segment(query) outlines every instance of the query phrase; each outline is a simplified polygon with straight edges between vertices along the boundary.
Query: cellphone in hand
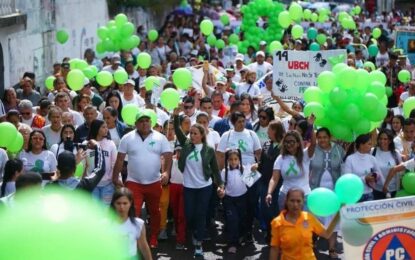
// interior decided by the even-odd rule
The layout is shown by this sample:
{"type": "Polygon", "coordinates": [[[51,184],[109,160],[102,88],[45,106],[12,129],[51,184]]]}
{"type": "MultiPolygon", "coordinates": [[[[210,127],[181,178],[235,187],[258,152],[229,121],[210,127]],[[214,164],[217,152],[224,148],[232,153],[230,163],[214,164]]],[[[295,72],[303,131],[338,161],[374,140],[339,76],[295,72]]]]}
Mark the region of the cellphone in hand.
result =
{"type": "Polygon", "coordinates": [[[46,173],[41,173],[42,180],[51,180],[53,175],[54,175],[54,172],[47,172],[49,173],[44,172],[46,173]]]}

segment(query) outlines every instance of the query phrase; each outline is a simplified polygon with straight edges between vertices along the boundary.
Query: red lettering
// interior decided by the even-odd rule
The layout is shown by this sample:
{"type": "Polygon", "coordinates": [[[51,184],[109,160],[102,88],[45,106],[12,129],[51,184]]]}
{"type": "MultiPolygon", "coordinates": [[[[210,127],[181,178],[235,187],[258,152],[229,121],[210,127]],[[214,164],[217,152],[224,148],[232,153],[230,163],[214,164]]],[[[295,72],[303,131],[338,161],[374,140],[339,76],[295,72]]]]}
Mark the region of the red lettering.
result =
{"type": "Polygon", "coordinates": [[[309,62],[300,61],[302,62],[296,61],[289,61],[288,64],[288,68],[291,69],[295,69],[299,70],[297,69],[304,70],[309,70],[309,62]]]}

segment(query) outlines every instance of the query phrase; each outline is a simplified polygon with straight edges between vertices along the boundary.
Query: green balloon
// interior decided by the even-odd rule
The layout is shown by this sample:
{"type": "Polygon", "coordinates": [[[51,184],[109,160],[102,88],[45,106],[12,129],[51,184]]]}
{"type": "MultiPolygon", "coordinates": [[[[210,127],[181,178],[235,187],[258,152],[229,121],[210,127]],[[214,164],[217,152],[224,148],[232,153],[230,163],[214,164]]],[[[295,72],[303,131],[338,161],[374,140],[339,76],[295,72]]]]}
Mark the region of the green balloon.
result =
{"type": "Polygon", "coordinates": [[[330,93],[330,100],[332,104],[336,107],[340,107],[344,105],[347,100],[348,96],[348,93],[344,90],[338,87],[335,87],[330,93]]]}
{"type": "Polygon", "coordinates": [[[372,121],[376,122],[384,120],[387,114],[387,109],[385,105],[379,102],[376,108],[370,113],[366,113],[366,118],[372,121]]]}
{"type": "MultiPolygon", "coordinates": [[[[126,71],[124,70],[118,70],[116,71],[115,71],[114,75],[114,79],[116,83],[121,84],[125,84],[128,79],[128,75],[126,71]]],[[[112,82],[111,80],[111,82],[110,85],[112,82]]]]}
{"type": "Polygon", "coordinates": [[[377,39],[381,36],[382,32],[380,28],[374,28],[372,31],[372,36],[376,39],[377,39]]]}
{"type": "Polygon", "coordinates": [[[77,64],[76,63],[76,68],[80,70],[82,70],[90,66],[89,65],[85,60],[79,60],[77,64]]]}
{"type": "Polygon", "coordinates": [[[388,97],[392,96],[393,92],[392,88],[390,87],[386,87],[385,92],[387,97],[388,97]]]}
{"type": "Polygon", "coordinates": [[[158,32],[155,30],[153,29],[149,31],[148,34],[148,39],[152,42],[156,41],[158,37],[158,32]]]}
{"type": "Polygon", "coordinates": [[[85,77],[89,79],[92,79],[94,76],[94,71],[89,67],[86,68],[82,70],[82,71],[85,77]]]}
{"type": "Polygon", "coordinates": [[[84,81],[85,77],[82,71],[78,69],[74,69],[70,71],[67,76],[67,83],[70,88],[75,91],[77,91],[83,88],[84,84],[84,81]]]}
{"type": "Polygon", "coordinates": [[[376,67],[373,62],[367,61],[363,64],[363,66],[366,70],[366,68],[370,68],[370,71],[372,71],[376,70],[376,67]]]}
{"type": "Polygon", "coordinates": [[[106,26],[102,26],[98,28],[97,30],[97,34],[99,38],[99,39],[103,40],[108,37],[108,28],[106,26]]]}
{"type": "Polygon", "coordinates": [[[204,20],[200,23],[200,29],[202,33],[206,36],[210,35],[211,34],[212,34],[214,27],[214,26],[211,20],[206,19],[204,20]]]}
{"type": "Polygon", "coordinates": [[[365,112],[363,113],[369,113],[378,107],[379,101],[379,100],[376,95],[375,95],[371,93],[368,93],[364,94],[361,100],[361,104],[360,108],[365,112]]]}
{"type": "Polygon", "coordinates": [[[134,32],[135,27],[134,26],[131,22],[128,22],[123,25],[122,26],[121,30],[121,34],[123,37],[127,37],[131,36],[134,32]]]}
{"type": "Polygon", "coordinates": [[[387,79],[384,73],[378,70],[376,70],[369,73],[369,82],[373,82],[376,81],[380,82],[384,87],[386,85],[387,79]]]}
{"type": "Polygon", "coordinates": [[[173,110],[173,109],[178,107],[180,100],[180,96],[177,90],[176,90],[172,88],[167,88],[161,93],[160,97],[161,105],[167,110],[173,110]]]}
{"type": "Polygon", "coordinates": [[[154,76],[150,76],[146,78],[144,82],[146,90],[147,91],[151,91],[154,87],[155,86],[160,86],[160,82],[159,78],[158,78],[154,76]]]}
{"type": "Polygon", "coordinates": [[[371,44],[368,48],[368,52],[370,56],[375,57],[377,54],[379,50],[378,49],[377,45],[375,44],[371,44]]]}
{"type": "Polygon", "coordinates": [[[128,22],[128,19],[126,15],[122,13],[116,15],[114,21],[115,19],[115,24],[119,27],[123,26],[124,24],[128,22]]]}
{"type": "Polygon", "coordinates": [[[312,44],[311,42],[309,49],[312,51],[319,51],[320,49],[320,45],[318,43],[314,42],[312,44]]]}
{"type": "Polygon", "coordinates": [[[414,172],[410,172],[408,173],[407,173],[403,176],[402,181],[403,189],[408,193],[415,195],[415,174],[414,172]]]}
{"type": "Polygon", "coordinates": [[[337,213],[340,207],[340,203],[338,198],[336,194],[332,190],[325,188],[319,188],[313,189],[307,197],[307,205],[311,212],[317,216],[329,216],[337,213]],[[324,201],[324,203],[321,202],[324,201]]]}
{"type": "Polygon", "coordinates": [[[67,42],[69,38],[69,34],[64,30],[62,29],[58,31],[57,30],[56,36],[56,40],[61,44],[63,44],[67,42]]]}
{"type": "Polygon", "coordinates": [[[301,19],[303,15],[303,10],[301,6],[298,3],[292,2],[289,8],[289,15],[291,19],[297,21],[301,19]]]}
{"type": "Polygon", "coordinates": [[[106,27],[107,25],[107,29],[108,28],[116,26],[116,24],[114,20],[109,20],[107,23],[106,27]]]}
{"type": "Polygon", "coordinates": [[[6,148],[10,146],[10,144],[12,144],[15,139],[18,132],[15,126],[12,124],[8,122],[2,122],[4,123],[0,123],[0,137],[1,135],[0,142],[0,147],[6,148]]]}
{"type": "Polygon", "coordinates": [[[352,124],[352,128],[356,135],[366,134],[370,132],[371,124],[371,122],[365,118],[363,117],[361,117],[359,121],[355,122],[352,124]]]}
{"type": "Polygon", "coordinates": [[[312,13],[311,16],[311,21],[313,22],[317,22],[318,18],[318,14],[314,13],[312,13]]]}
{"type": "Polygon", "coordinates": [[[98,42],[96,46],[96,50],[98,54],[103,54],[106,50],[106,48],[103,42],[98,42]]]}
{"type": "Polygon", "coordinates": [[[341,71],[349,67],[344,63],[339,63],[337,64],[334,66],[333,66],[332,70],[334,74],[336,74],[337,77],[341,71]]]}
{"type": "Polygon", "coordinates": [[[188,69],[184,68],[180,68],[175,70],[172,77],[173,79],[173,83],[179,88],[183,90],[187,90],[192,84],[192,75],[190,71],[188,69]]]}
{"type": "Polygon", "coordinates": [[[355,14],[357,14],[357,15],[361,13],[361,7],[360,6],[356,6],[354,9],[355,14]]]}
{"type": "Polygon", "coordinates": [[[373,81],[369,86],[367,90],[368,93],[371,93],[377,96],[379,100],[383,98],[383,97],[386,93],[386,89],[384,85],[378,81],[373,81]]]}
{"type": "Polygon", "coordinates": [[[151,127],[154,127],[157,123],[157,115],[155,111],[151,109],[143,109],[145,110],[141,113],[143,113],[150,117],[151,123],[151,127]]]}
{"type": "Polygon", "coordinates": [[[225,46],[225,42],[221,39],[220,39],[216,41],[215,46],[218,50],[219,48],[219,50],[224,48],[225,46]]]}
{"type": "Polygon", "coordinates": [[[322,100],[322,94],[323,94],[320,88],[312,86],[306,89],[303,96],[304,101],[308,102],[306,103],[313,102],[321,102],[322,100]]]}
{"type": "Polygon", "coordinates": [[[291,20],[290,15],[288,11],[284,11],[280,12],[280,13],[278,17],[278,21],[281,27],[284,28],[288,28],[291,23],[291,20]]]}
{"type": "Polygon", "coordinates": [[[348,103],[344,108],[342,112],[342,117],[346,122],[350,122],[352,125],[353,121],[355,123],[360,119],[361,115],[359,107],[356,104],[352,103],[348,103]]]}
{"type": "Polygon", "coordinates": [[[17,132],[16,136],[13,141],[7,148],[8,151],[14,154],[16,154],[20,152],[22,150],[24,142],[24,139],[21,133],[19,132],[17,132]]]}
{"type": "Polygon", "coordinates": [[[228,39],[229,39],[229,43],[235,45],[237,45],[239,41],[239,36],[236,34],[231,34],[228,39]]]}
{"type": "Polygon", "coordinates": [[[140,68],[144,69],[148,69],[150,67],[151,63],[151,57],[148,53],[144,52],[142,52],[138,55],[137,59],[137,63],[140,68]]]}
{"type": "Polygon", "coordinates": [[[363,69],[360,69],[356,70],[355,89],[358,90],[359,93],[362,94],[366,93],[369,81],[369,72],[363,69]]]}
{"type": "Polygon", "coordinates": [[[130,126],[136,125],[135,124],[136,115],[141,111],[137,105],[133,104],[128,104],[124,106],[123,107],[121,113],[122,118],[124,122],[125,123],[130,126]]]}
{"type": "Polygon", "coordinates": [[[307,31],[307,37],[308,39],[313,40],[317,37],[318,33],[316,29],[314,27],[310,27],[307,31]]]}
{"type": "Polygon", "coordinates": [[[81,162],[77,164],[75,171],[74,176],[79,179],[83,176],[85,168],[82,162],[81,162]]]}
{"type": "Polygon", "coordinates": [[[351,67],[346,67],[345,69],[341,70],[338,74],[337,81],[340,87],[344,88],[345,89],[350,89],[354,87],[355,85],[355,80],[357,75],[355,69],[351,67]]]}
{"type": "Polygon", "coordinates": [[[411,78],[411,73],[407,70],[401,70],[400,72],[399,70],[398,77],[399,81],[400,81],[405,84],[409,82],[410,82],[411,78]]]}
{"type": "Polygon", "coordinates": [[[351,129],[343,123],[333,123],[330,127],[330,131],[333,135],[335,138],[349,142],[352,141],[349,139],[353,139],[353,135],[351,129]]]}
{"type": "Polygon", "coordinates": [[[0,242],[0,259],[41,259],[46,260],[59,259],[63,260],[74,259],[127,259],[128,243],[120,231],[119,223],[107,209],[87,195],[78,191],[68,191],[62,188],[49,188],[42,192],[35,189],[24,190],[16,199],[16,203],[4,210],[0,216],[1,223],[8,223],[0,226],[0,233],[8,239],[0,242]],[[97,241],[97,237],[101,243],[91,243],[91,241],[97,241]],[[30,221],[26,220],[30,211],[30,221]],[[15,250],[18,243],[20,250],[15,250]]]}
{"type": "Polygon", "coordinates": [[[269,51],[270,53],[274,53],[275,51],[282,50],[284,49],[282,44],[280,43],[282,42],[276,41],[272,41],[269,46],[269,51]]]}
{"type": "Polygon", "coordinates": [[[311,14],[312,14],[311,10],[307,9],[306,8],[303,12],[303,16],[305,20],[309,20],[311,18],[311,14]]]}
{"type": "Polygon", "coordinates": [[[349,204],[353,204],[360,200],[363,194],[364,190],[364,184],[360,178],[356,175],[351,173],[348,173],[343,175],[336,181],[335,186],[335,192],[337,195],[339,199],[340,203],[349,204]]]}
{"type": "Polygon", "coordinates": [[[98,84],[102,87],[107,87],[111,85],[113,81],[113,76],[110,72],[106,71],[101,71],[97,74],[96,79],[98,84]]]}
{"type": "Polygon", "coordinates": [[[215,35],[214,34],[210,34],[207,38],[207,43],[211,46],[215,46],[217,40],[215,35]]]}
{"type": "Polygon", "coordinates": [[[410,97],[406,99],[403,104],[403,108],[404,116],[405,118],[409,118],[410,113],[414,108],[415,110],[415,97],[410,97]]]}
{"type": "Polygon", "coordinates": [[[399,190],[398,192],[397,190],[395,197],[403,197],[412,196],[414,195],[407,192],[404,190],[399,190]]]}
{"type": "Polygon", "coordinates": [[[51,91],[52,90],[54,89],[54,82],[56,78],[57,77],[52,76],[50,76],[46,78],[45,83],[46,88],[51,91]]]}
{"type": "Polygon", "coordinates": [[[319,33],[316,37],[317,42],[322,45],[323,44],[326,42],[327,38],[325,34],[320,33],[320,35],[319,33]]]}
{"type": "Polygon", "coordinates": [[[356,247],[362,246],[364,245],[369,241],[373,234],[373,227],[369,224],[362,223],[357,220],[344,218],[341,222],[340,224],[343,236],[343,239],[349,244],[356,247]]]}
{"type": "Polygon", "coordinates": [[[320,13],[319,18],[318,16],[318,21],[321,23],[323,23],[327,21],[329,19],[327,15],[320,13]]]}
{"type": "Polygon", "coordinates": [[[330,71],[323,71],[322,74],[321,72],[317,78],[317,81],[318,85],[322,91],[322,92],[326,93],[330,93],[331,90],[335,87],[336,83],[336,78],[334,73],[330,71]]]}
{"type": "Polygon", "coordinates": [[[220,20],[223,25],[228,25],[230,22],[229,16],[226,14],[224,14],[220,16],[220,20]]]}
{"type": "Polygon", "coordinates": [[[308,117],[313,114],[316,118],[324,118],[326,113],[324,108],[321,103],[315,102],[309,102],[304,108],[304,114],[307,118],[308,117]]]}
{"type": "Polygon", "coordinates": [[[298,39],[302,38],[304,31],[302,26],[298,25],[294,25],[292,28],[291,32],[292,36],[294,39],[298,39]]]}

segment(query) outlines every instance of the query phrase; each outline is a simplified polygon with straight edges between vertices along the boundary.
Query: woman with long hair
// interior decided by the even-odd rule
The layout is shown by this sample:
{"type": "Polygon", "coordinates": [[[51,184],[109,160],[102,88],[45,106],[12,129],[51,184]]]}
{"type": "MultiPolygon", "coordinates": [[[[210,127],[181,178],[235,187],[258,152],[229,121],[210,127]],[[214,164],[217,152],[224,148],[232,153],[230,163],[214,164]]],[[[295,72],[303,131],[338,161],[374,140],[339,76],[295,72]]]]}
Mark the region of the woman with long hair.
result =
{"type": "Polygon", "coordinates": [[[253,129],[254,131],[257,135],[261,143],[261,146],[263,146],[265,142],[269,140],[268,131],[268,126],[271,121],[275,119],[274,111],[272,107],[260,107],[258,110],[258,122],[257,120],[255,124],[254,122],[253,129]]]}
{"type": "Polygon", "coordinates": [[[395,115],[392,117],[391,126],[392,130],[394,137],[395,137],[401,134],[405,119],[404,118],[402,115],[395,115]]]}
{"type": "Polygon", "coordinates": [[[121,122],[123,122],[123,120],[121,116],[121,114],[123,106],[121,97],[118,91],[114,90],[110,92],[109,93],[106,99],[105,106],[106,107],[110,106],[116,110],[117,110],[118,114],[118,120],[121,122]]]}
{"type": "Polygon", "coordinates": [[[242,93],[239,99],[241,103],[240,102],[241,111],[244,115],[248,123],[249,121],[251,124],[257,120],[258,119],[258,115],[253,101],[250,95],[246,93],[242,93]]]}
{"type": "Polygon", "coordinates": [[[285,135],[282,141],[281,153],[276,160],[274,165],[272,178],[270,179],[266,201],[269,206],[272,202],[272,195],[281,177],[283,181],[278,200],[279,208],[283,208],[284,203],[287,192],[292,188],[297,187],[301,188],[307,196],[311,191],[309,183],[309,171],[311,159],[314,154],[316,143],[314,131],[313,132],[310,145],[308,148],[303,149],[303,142],[300,134],[296,131],[288,131],[285,135]]]}
{"type": "Polygon", "coordinates": [[[9,88],[5,90],[4,95],[2,100],[5,110],[6,114],[9,110],[15,109],[13,110],[18,110],[18,105],[20,101],[17,98],[16,90],[13,88],[9,88]]]}
{"type": "Polygon", "coordinates": [[[18,176],[22,173],[23,169],[23,163],[21,160],[17,159],[11,159],[6,162],[4,169],[3,181],[0,188],[0,198],[3,197],[7,196],[12,193],[16,191],[15,182],[18,176]]]}
{"type": "Polygon", "coordinates": [[[137,259],[138,254],[142,253],[141,254],[145,260],[152,260],[152,255],[148,243],[146,239],[146,230],[144,221],[141,219],[136,217],[135,212],[133,197],[131,191],[124,187],[115,191],[110,202],[110,206],[118,216],[120,221],[120,229],[122,236],[128,239],[128,258],[137,259]]]}
{"type": "MultiPolygon", "coordinates": [[[[109,205],[111,201],[112,196],[114,192],[114,186],[112,182],[112,178],[113,168],[116,161],[117,155],[117,149],[114,143],[109,136],[109,131],[107,125],[104,121],[100,120],[93,120],[91,124],[90,130],[88,135],[87,140],[96,140],[99,144],[104,155],[105,165],[105,173],[103,177],[94,190],[93,189],[92,195],[102,201],[107,205],[109,205]]],[[[95,158],[94,153],[88,153],[88,165],[92,166],[87,171],[88,175],[94,167],[95,158]]]]}
{"type": "Polygon", "coordinates": [[[115,144],[117,149],[121,139],[124,135],[126,132],[126,128],[127,126],[118,119],[118,110],[110,106],[104,108],[103,113],[103,118],[105,122],[107,125],[111,139],[115,144]]]}

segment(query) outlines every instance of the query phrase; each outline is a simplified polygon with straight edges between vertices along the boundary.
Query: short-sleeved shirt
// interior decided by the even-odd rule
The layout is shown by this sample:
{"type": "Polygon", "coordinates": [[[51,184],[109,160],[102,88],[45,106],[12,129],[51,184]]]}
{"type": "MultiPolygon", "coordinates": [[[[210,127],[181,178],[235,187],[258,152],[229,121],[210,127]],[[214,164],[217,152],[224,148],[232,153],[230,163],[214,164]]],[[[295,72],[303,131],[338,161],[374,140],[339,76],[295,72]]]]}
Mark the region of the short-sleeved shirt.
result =
{"type": "Polygon", "coordinates": [[[120,225],[120,231],[123,237],[127,239],[128,241],[128,256],[136,256],[137,254],[137,240],[140,238],[143,226],[144,226],[144,222],[143,220],[139,218],[135,218],[136,223],[132,223],[132,222],[129,217],[125,222],[120,225]]]}
{"type": "Polygon", "coordinates": [[[271,223],[271,236],[272,236],[270,245],[279,248],[281,253],[281,260],[300,259],[305,259],[309,260],[316,259],[313,250],[313,233],[319,235],[323,234],[325,230],[324,226],[311,214],[303,211],[295,224],[288,222],[285,218],[286,210],[283,210],[278,217],[274,218],[271,223]]]}
{"type": "Polygon", "coordinates": [[[172,149],[166,137],[159,132],[153,131],[143,140],[136,130],[124,135],[120,142],[118,151],[128,155],[128,172],[127,181],[130,181],[142,184],[151,184],[160,180],[160,175],[161,161],[160,157],[163,153],[172,152],[172,149]]]}
{"type": "Polygon", "coordinates": [[[274,164],[274,170],[279,170],[283,179],[283,184],[281,188],[281,192],[286,193],[292,188],[297,187],[302,189],[306,195],[311,192],[309,181],[309,168],[311,159],[308,155],[307,148],[303,152],[303,156],[302,167],[299,166],[295,157],[291,155],[279,155],[276,160],[274,164]]]}
{"type": "Polygon", "coordinates": [[[230,130],[226,132],[222,135],[221,139],[217,148],[217,151],[224,153],[229,149],[240,149],[242,157],[242,164],[251,164],[255,163],[255,151],[260,150],[261,146],[260,142],[255,132],[247,129],[242,130],[244,131],[238,132],[234,130],[230,130]]]}
{"type": "Polygon", "coordinates": [[[52,152],[45,150],[38,154],[34,154],[31,152],[22,151],[19,155],[19,159],[22,160],[25,173],[47,173],[55,172],[57,167],[57,161],[55,156],[52,152]]]}

